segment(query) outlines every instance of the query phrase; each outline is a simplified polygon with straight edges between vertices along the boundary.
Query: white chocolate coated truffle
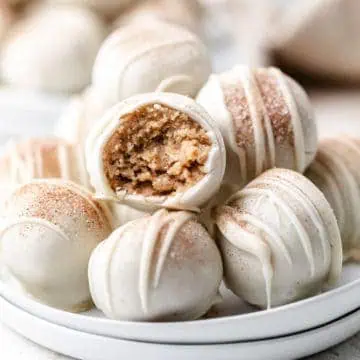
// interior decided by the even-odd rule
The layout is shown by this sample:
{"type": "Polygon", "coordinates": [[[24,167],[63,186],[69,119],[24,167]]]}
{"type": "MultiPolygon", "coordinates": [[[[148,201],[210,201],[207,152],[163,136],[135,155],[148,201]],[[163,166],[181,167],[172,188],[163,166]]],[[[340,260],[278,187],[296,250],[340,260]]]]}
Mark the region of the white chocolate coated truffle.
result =
{"type": "Polygon", "coordinates": [[[183,26],[197,33],[201,25],[201,10],[197,0],[142,0],[121,15],[115,23],[116,28],[125,24],[130,23],[135,21],[140,22],[144,22],[158,19],[183,26]]]}
{"type": "Polygon", "coordinates": [[[138,321],[181,321],[197,319],[206,313],[209,309],[219,298],[218,291],[222,276],[222,264],[220,254],[213,240],[190,212],[169,212],[165,210],[161,210],[152,215],[129,223],[119,228],[105,241],[96,248],[91,257],[89,265],[89,276],[91,293],[96,306],[100,309],[109,317],[115,319],[138,321]]]}
{"type": "Polygon", "coordinates": [[[294,68],[315,76],[319,76],[333,80],[360,82],[360,2],[356,0],[303,0],[294,2],[287,10],[277,16],[270,37],[270,46],[281,60],[294,68]]]}
{"type": "Polygon", "coordinates": [[[63,4],[78,5],[85,6],[95,11],[101,15],[112,19],[116,18],[122,10],[133,2],[140,1],[142,0],[48,0],[49,3],[59,4],[63,4]]]}
{"type": "Polygon", "coordinates": [[[360,139],[353,138],[346,136],[340,136],[335,138],[324,139],[320,142],[318,151],[314,161],[307,170],[305,174],[323,193],[329,202],[333,209],[339,226],[343,244],[344,260],[353,259],[360,260],[360,169],[359,165],[360,153],[360,139]]]}
{"type": "Polygon", "coordinates": [[[92,67],[97,53],[106,34],[105,26],[96,16],[88,10],[82,8],[63,6],[41,6],[30,11],[28,15],[14,27],[5,44],[1,56],[1,71],[4,79],[8,84],[35,90],[59,92],[72,92],[82,90],[90,81],[92,67]]]}
{"type": "Polygon", "coordinates": [[[1,258],[5,274],[5,278],[9,285],[20,289],[26,294],[41,302],[57,308],[75,312],[84,310],[91,307],[91,301],[87,276],[88,262],[93,249],[110,234],[111,230],[106,211],[98,202],[94,201],[90,193],[83,188],[71,182],[51,179],[47,180],[35,180],[19,187],[14,191],[7,203],[6,214],[2,225],[0,238],[1,246],[1,258]]]}
{"type": "Polygon", "coordinates": [[[216,212],[216,221],[219,231],[219,243],[224,264],[225,282],[234,293],[250,303],[263,308],[285,304],[319,293],[326,283],[332,284],[339,278],[342,267],[342,248],[340,235],[335,216],[329,204],[323,195],[310,181],[300,174],[290,170],[274,169],[266,172],[228,200],[226,205],[218,208],[216,212]]]}
{"type": "Polygon", "coordinates": [[[77,144],[84,145],[89,132],[102,117],[108,109],[99,99],[95,91],[90,87],[81,94],[82,95],[73,96],[58,121],[55,130],[55,135],[73,144],[77,144]]]}
{"type": "Polygon", "coordinates": [[[173,92],[194,97],[209,76],[211,69],[210,61],[205,47],[197,37],[186,29],[176,25],[158,21],[147,21],[142,23],[136,23],[120,28],[110,35],[101,47],[93,69],[93,85],[98,93],[103,96],[104,102],[112,105],[133,95],[155,91],[173,92]]]}
{"type": "Polygon", "coordinates": [[[90,133],[86,145],[86,162],[91,181],[98,198],[114,200],[134,207],[143,211],[152,211],[161,207],[184,210],[197,210],[208,202],[219,189],[223,178],[226,164],[225,147],[220,133],[209,114],[193,100],[181,95],[169,93],[150,93],[132,97],[113,107],[90,133]]]}
{"type": "Polygon", "coordinates": [[[237,66],[229,71],[211,76],[198,95],[197,100],[212,116],[219,126],[227,148],[227,169],[224,182],[241,187],[266,170],[275,167],[288,168],[302,173],[313,159],[317,148],[317,130],[312,108],[304,91],[297,83],[276,68],[264,68],[252,69],[246,66],[237,66]]]}

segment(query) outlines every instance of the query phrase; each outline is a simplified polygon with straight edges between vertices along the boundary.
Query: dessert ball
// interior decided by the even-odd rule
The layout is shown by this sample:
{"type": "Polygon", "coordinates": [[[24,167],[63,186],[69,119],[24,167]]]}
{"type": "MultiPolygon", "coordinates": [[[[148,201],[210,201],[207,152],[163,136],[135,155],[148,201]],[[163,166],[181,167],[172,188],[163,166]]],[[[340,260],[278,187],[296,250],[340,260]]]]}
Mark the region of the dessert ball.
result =
{"type": "Polygon", "coordinates": [[[72,92],[79,91],[90,82],[92,67],[97,53],[106,33],[105,25],[91,12],[83,8],[64,6],[38,6],[27,14],[12,30],[1,53],[1,70],[4,80],[10,85],[44,91],[61,92],[72,92]]]}
{"type": "Polygon", "coordinates": [[[83,146],[90,131],[94,126],[102,117],[108,109],[100,100],[93,88],[89,87],[84,92],[79,95],[73,96],[58,121],[55,130],[55,135],[73,144],[79,144],[83,146]]]}
{"type": "Polygon", "coordinates": [[[96,127],[91,131],[86,144],[86,156],[87,168],[98,198],[109,199],[129,205],[143,211],[152,211],[161,207],[196,211],[210,200],[220,187],[225,169],[226,158],[223,140],[219,131],[209,114],[193,100],[181,95],[169,93],[150,93],[132,97],[120,103],[107,112],[96,127]]]}
{"type": "Polygon", "coordinates": [[[360,139],[346,136],[340,136],[335,138],[324,139],[320,142],[318,151],[315,159],[308,169],[305,174],[323,193],[329,202],[333,209],[339,225],[343,246],[344,260],[353,259],[360,261],[360,206],[359,202],[360,198],[360,170],[359,166],[360,150],[360,139]]]}
{"type": "Polygon", "coordinates": [[[210,74],[210,60],[204,45],[196,36],[184,28],[173,24],[159,21],[145,21],[132,24],[120,28],[110,35],[101,47],[93,69],[93,85],[104,102],[112,105],[133,95],[155,91],[173,92],[194,97],[210,74]]]}
{"type": "Polygon", "coordinates": [[[142,0],[121,15],[115,23],[116,28],[123,25],[134,21],[141,22],[145,22],[150,20],[157,19],[180,25],[185,27],[195,32],[198,32],[201,25],[201,10],[197,0],[142,0]]]}
{"type": "Polygon", "coordinates": [[[138,321],[179,321],[192,320],[203,316],[219,298],[218,291],[222,276],[222,264],[220,255],[214,241],[197,221],[192,213],[186,212],[169,212],[165,210],[161,210],[152,215],[129,223],[113,232],[108,239],[98,246],[91,256],[89,267],[89,276],[91,293],[96,306],[112,319],[138,321]]]}
{"type": "Polygon", "coordinates": [[[252,69],[246,66],[237,66],[229,71],[211,76],[198,95],[197,100],[212,116],[221,130],[227,149],[227,168],[225,178],[226,183],[241,187],[268,169],[275,167],[288,168],[302,173],[313,159],[317,148],[317,130],[312,108],[304,91],[297,83],[276,68],[264,68],[252,69]]]}
{"type": "Polygon", "coordinates": [[[84,159],[83,152],[79,146],[71,145],[63,140],[55,138],[31,138],[16,142],[11,140],[6,144],[0,158],[0,187],[3,189],[12,189],[16,186],[25,183],[34,179],[53,178],[61,178],[65,180],[70,180],[89,188],[90,186],[84,159]]]}
{"type": "Polygon", "coordinates": [[[269,47],[273,50],[278,59],[295,70],[299,70],[312,76],[325,78],[335,81],[341,81],[360,82],[360,2],[356,0],[304,0],[295,2],[284,11],[277,16],[271,32],[269,47]]]}
{"type": "Polygon", "coordinates": [[[49,3],[58,4],[63,4],[80,5],[88,7],[103,16],[107,18],[112,19],[116,18],[119,14],[122,11],[130,4],[142,0],[48,0],[49,3]]]}
{"type": "Polygon", "coordinates": [[[227,204],[216,209],[215,216],[218,232],[218,239],[223,260],[226,285],[236,294],[248,302],[261,308],[268,308],[289,303],[318,293],[325,284],[332,284],[338,279],[342,268],[342,248],[340,235],[335,216],[329,204],[322,193],[312,183],[299,173],[284,169],[274,169],[266,172],[246,186],[243,190],[236,193],[228,200],[227,204]]]}
{"type": "Polygon", "coordinates": [[[2,261],[5,274],[4,278],[9,285],[21,291],[36,300],[54,307],[75,312],[85,310],[91,307],[91,299],[89,291],[87,272],[90,255],[93,249],[110,234],[111,230],[106,210],[83,188],[74,183],[61,180],[45,179],[47,180],[34,180],[19,187],[13,192],[7,203],[6,211],[0,236],[2,261]]]}

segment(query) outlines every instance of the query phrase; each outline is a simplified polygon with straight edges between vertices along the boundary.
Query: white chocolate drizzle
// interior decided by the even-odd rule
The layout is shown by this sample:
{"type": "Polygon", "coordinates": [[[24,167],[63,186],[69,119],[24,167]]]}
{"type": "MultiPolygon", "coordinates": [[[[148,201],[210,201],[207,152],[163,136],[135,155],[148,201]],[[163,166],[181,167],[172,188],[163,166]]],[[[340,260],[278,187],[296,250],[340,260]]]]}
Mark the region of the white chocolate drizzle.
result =
{"type": "Polygon", "coordinates": [[[267,189],[255,188],[245,188],[244,190],[240,191],[233,196],[230,201],[235,201],[245,196],[260,195],[268,195],[266,196],[278,205],[278,206],[289,219],[297,232],[308,262],[311,276],[315,276],[315,265],[314,256],[312,250],[311,241],[307,232],[289,205],[273,192],[267,189]]]}
{"type": "Polygon", "coordinates": [[[106,289],[105,294],[106,307],[107,307],[109,311],[113,312],[115,307],[113,303],[112,288],[111,286],[112,282],[111,280],[112,272],[111,273],[112,267],[113,259],[117,251],[117,247],[121,238],[122,234],[127,230],[127,228],[131,223],[129,222],[123,226],[118,229],[116,233],[117,237],[113,237],[113,242],[110,251],[108,259],[108,263],[106,268],[105,285],[106,289]]]}
{"type": "Polygon", "coordinates": [[[180,228],[194,216],[192,213],[186,212],[180,212],[173,216],[165,210],[160,210],[150,217],[143,242],[140,262],[139,285],[139,291],[142,308],[145,313],[148,313],[149,309],[149,291],[152,285],[155,289],[159,284],[161,273],[167,257],[170,248],[176,235],[180,228]],[[166,225],[169,225],[162,244],[155,268],[155,274],[153,278],[153,284],[150,285],[153,262],[153,257],[156,246],[158,242],[161,231],[166,225]]]}
{"type": "Polygon", "coordinates": [[[267,177],[263,181],[264,183],[275,186],[280,188],[294,198],[294,200],[299,201],[303,208],[310,217],[318,231],[320,236],[323,254],[324,254],[323,260],[323,264],[326,264],[330,259],[324,255],[328,254],[326,250],[327,246],[327,241],[328,235],[322,218],[314,204],[303,191],[302,191],[297,187],[287,181],[288,180],[278,178],[274,179],[267,177]],[[288,190],[291,186],[291,191],[288,190]]]}
{"type": "MultiPolygon", "coordinates": [[[[254,134],[255,152],[256,163],[255,168],[255,173],[260,174],[264,168],[265,156],[265,137],[264,128],[262,122],[263,118],[261,109],[258,104],[261,96],[257,87],[255,77],[252,70],[246,67],[242,67],[243,71],[239,72],[240,77],[241,75],[242,84],[248,104],[249,108],[250,116],[252,119],[252,126],[254,134]]],[[[247,179],[249,178],[246,173],[243,179],[247,179]]]]}
{"type": "Polygon", "coordinates": [[[283,238],[275,229],[273,229],[258,218],[257,217],[247,213],[243,213],[236,216],[240,221],[244,221],[250,225],[256,227],[259,231],[259,236],[262,237],[262,234],[266,234],[270,240],[272,240],[275,245],[280,249],[289,265],[294,264],[289,251],[287,248],[283,238]]]}
{"type": "Polygon", "coordinates": [[[231,216],[232,220],[227,222],[226,227],[228,231],[225,238],[236,247],[251,254],[260,260],[264,279],[267,304],[268,310],[271,306],[271,297],[272,287],[273,269],[271,261],[271,249],[259,234],[254,234],[242,228],[242,226],[237,222],[238,215],[234,209],[229,206],[225,206],[227,214],[231,216]]]}
{"type": "Polygon", "coordinates": [[[270,71],[273,73],[277,80],[285,101],[290,113],[290,117],[292,124],[294,146],[295,170],[302,172],[306,168],[305,149],[305,142],[304,135],[301,124],[301,119],[296,102],[283,73],[279,70],[275,68],[271,68],[270,71]]]}

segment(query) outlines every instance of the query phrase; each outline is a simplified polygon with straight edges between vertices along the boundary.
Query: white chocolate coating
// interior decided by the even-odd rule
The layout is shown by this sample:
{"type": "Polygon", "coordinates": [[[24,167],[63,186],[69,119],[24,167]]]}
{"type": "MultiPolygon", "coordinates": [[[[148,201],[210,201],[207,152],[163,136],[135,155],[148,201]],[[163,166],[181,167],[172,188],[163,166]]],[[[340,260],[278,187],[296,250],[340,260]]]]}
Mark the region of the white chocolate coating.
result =
{"type": "Polygon", "coordinates": [[[1,72],[5,82],[15,86],[44,91],[63,92],[72,92],[81,90],[90,82],[92,66],[99,48],[106,34],[105,25],[90,11],[82,8],[63,6],[41,6],[30,11],[28,15],[15,26],[7,40],[1,55],[1,72]]]}
{"type": "Polygon", "coordinates": [[[149,213],[135,209],[129,206],[111,202],[110,207],[113,219],[112,220],[113,228],[117,228],[124,225],[129,222],[135,220],[142,218],[145,216],[149,215],[149,213]]]}
{"type": "Polygon", "coordinates": [[[220,255],[213,239],[209,236],[204,228],[194,219],[194,215],[188,212],[169,212],[165,210],[161,210],[152,215],[129,223],[119,228],[105,241],[96,248],[91,257],[89,265],[89,274],[91,294],[96,305],[101,310],[109,317],[115,319],[138,321],[179,321],[192,320],[204,315],[219,298],[218,291],[222,276],[222,264],[220,255]]]}
{"type": "Polygon", "coordinates": [[[340,136],[340,137],[325,139],[320,142],[318,152],[314,161],[307,170],[305,174],[323,193],[329,202],[333,209],[338,222],[343,243],[344,261],[350,259],[359,260],[360,240],[360,206],[359,202],[360,196],[360,170],[359,166],[360,150],[360,139],[353,138],[346,136],[340,136]]]}
{"type": "Polygon", "coordinates": [[[127,11],[122,14],[115,22],[115,27],[120,27],[135,21],[140,22],[144,22],[158,19],[183,26],[196,33],[198,32],[201,24],[201,11],[196,0],[141,0],[127,11]]]}
{"type": "Polygon", "coordinates": [[[12,194],[7,204],[6,213],[1,228],[0,238],[1,244],[1,259],[5,275],[3,279],[10,285],[19,289],[25,294],[51,306],[71,311],[81,311],[91,307],[91,302],[89,290],[87,272],[90,255],[93,249],[110,234],[111,230],[106,210],[98,202],[94,201],[90,193],[75,183],[52,179],[50,180],[35,180],[19,187],[12,194]]]}
{"type": "Polygon", "coordinates": [[[88,7],[101,15],[112,19],[117,17],[121,11],[133,2],[138,0],[47,0],[51,3],[57,4],[62,3],[60,4],[80,5],[88,7]]]}
{"type": "Polygon", "coordinates": [[[64,112],[62,114],[57,123],[54,134],[59,137],[73,144],[79,144],[83,146],[90,131],[97,121],[99,121],[108,109],[99,99],[96,92],[90,87],[80,95],[74,96],[70,101],[64,112]]]}
{"type": "Polygon", "coordinates": [[[209,114],[193,100],[181,95],[169,93],[150,93],[132,97],[120,103],[109,110],[90,134],[86,143],[86,162],[92,185],[95,189],[97,198],[117,201],[134,207],[142,211],[152,211],[161,207],[176,209],[197,211],[202,206],[219,190],[224,174],[226,163],[225,147],[220,133],[209,114]],[[185,113],[193,120],[203,127],[212,144],[204,169],[206,173],[202,179],[183,192],[179,192],[171,196],[145,196],[138,194],[131,194],[124,191],[116,193],[110,186],[105,174],[102,155],[103,149],[121,122],[123,116],[142,106],[156,103],[161,104],[185,113]]]}
{"type": "Polygon", "coordinates": [[[102,46],[97,57],[93,70],[92,83],[97,92],[103,96],[104,102],[112,105],[133,95],[155,91],[173,92],[194,97],[208,77],[211,71],[210,61],[205,47],[197,37],[186,29],[176,25],[158,21],[147,21],[142,23],[135,23],[118,29],[109,36],[102,46]]]}
{"type": "Polygon", "coordinates": [[[216,220],[219,231],[219,243],[224,263],[225,281],[227,285],[233,292],[247,301],[262,308],[285,304],[319,293],[325,283],[333,284],[339,278],[342,267],[342,248],[340,235],[335,216],[329,204],[321,192],[303,176],[291,170],[275,169],[266,172],[228,200],[227,205],[217,209],[216,220]]]}
{"type": "Polygon", "coordinates": [[[360,28],[360,2],[356,0],[303,0],[295,2],[282,14],[278,14],[274,23],[269,42],[271,47],[282,60],[293,67],[317,76],[327,77],[333,80],[360,81],[360,40],[359,36],[360,28]]]}
{"type": "Polygon", "coordinates": [[[317,145],[317,130],[312,108],[304,91],[297,83],[276,68],[260,69],[252,69],[246,66],[237,66],[227,72],[211,76],[198,95],[197,100],[212,116],[221,130],[227,149],[227,168],[224,182],[234,185],[243,186],[266,170],[275,167],[289,168],[302,173],[315,156],[317,145]],[[241,118],[235,120],[228,106],[233,108],[241,118]],[[235,87],[243,91],[243,97],[235,93],[235,87]],[[261,88],[260,76],[268,78],[263,81],[261,88]],[[237,140],[239,133],[243,135],[241,140],[237,140]],[[236,121],[243,121],[241,126],[236,121]],[[225,94],[232,91],[230,95],[225,94]]]}

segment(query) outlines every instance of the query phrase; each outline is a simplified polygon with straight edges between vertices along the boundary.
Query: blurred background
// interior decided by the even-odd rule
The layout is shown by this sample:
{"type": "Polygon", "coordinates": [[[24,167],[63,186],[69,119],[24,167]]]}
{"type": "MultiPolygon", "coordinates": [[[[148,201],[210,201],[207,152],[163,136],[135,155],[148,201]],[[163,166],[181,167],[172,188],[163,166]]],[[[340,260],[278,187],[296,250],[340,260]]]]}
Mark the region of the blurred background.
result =
{"type": "Polygon", "coordinates": [[[321,137],[340,131],[360,134],[360,0],[354,0],[46,0],[0,0],[0,143],[11,137],[52,134],[58,120],[67,109],[70,101],[84,91],[91,83],[92,66],[103,41],[111,32],[132,21],[143,21],[155,17],[184,26],[197,33],[208,47],[212,60],[214,72],[220,72],[240,63],[256,66],[278,66],[296,78],[307,89],[313,102],[318,120],[321,137]]]}

